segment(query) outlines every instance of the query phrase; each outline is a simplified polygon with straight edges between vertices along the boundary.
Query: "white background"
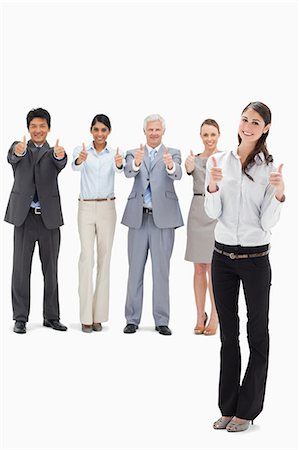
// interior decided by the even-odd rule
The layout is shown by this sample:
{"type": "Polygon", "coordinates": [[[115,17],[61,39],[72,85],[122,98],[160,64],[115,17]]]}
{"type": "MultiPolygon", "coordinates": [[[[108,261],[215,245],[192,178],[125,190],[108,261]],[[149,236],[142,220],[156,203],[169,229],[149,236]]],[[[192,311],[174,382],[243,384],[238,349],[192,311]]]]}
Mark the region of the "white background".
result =
{"type": "MultiPolygon", "coordinates": [[[[52,114],[52,129],[48,141],[53,144],[58,137],[70,156],[75,145],[90,141],[89,129],[91,120],[96,113],[105,113],[110,117],[113,129],[108,143],[125,151],[144,142],[142,125],[145,115],[158,112],[166,119],[165,145],[181,148],[183,161],[191,148],[196,152],[200,151],[199,126],[208,117],[216,118],[221,128],[220,150],[230,150],[237,145],[237,129],[241,111],[252,100],[264,101],[271,109],[274,117],[267,144],[278,166],[282,161],[287,188],[287,200],[279,223],[273,231],[271,258],[273,273],[270,319],[271,344],[269,373],[264,410],[248,433],[236,434],[212,430],[212,422],[218,418],[217,398],[219,363],[219,337],[194,336],[195,312],[192,284],[193,264],[184,261],[186,227],[177,230],[171,266],[171,337],[163,337],[152,330],[150,260],[146,270],[144,307],[141,329],[133,336],[122,334],[128,265],[126,251],[127,230],[120,222],[132,181],[116,175],[116,189],[118,218],[112,258],[110,320],[102,332],[85,335],[80,331],[78,315],[77,274],[79,243],[76,220],[79,174],[72,172],[70,162],[59,176],[64,218],[59,266],[61,320],[70,327],[66,334],[42,328],[42,297],[43,285],[37,248],[32,269],[32,305],[27,335],[13,334],[10,292],[12,261],[13,227],[5,223],[2,228],[1,292],[2,314],[2,449],[172,449],[293,449],[297,448],[297,242],[297,157],[298,149],[297,78],[297,2],[278,1],[250,2],[174,2],[21,2],[2,2],[1,143],[1,213],[3,217],[13,180],[12,171],[5,159],[10,143],[26,134],[25,118],[30,108],[42,106],[52,114]]],[[[192,180],[185,175],[175,184],[185,222],[192,196],[192,180]]],[[[240,298],[243,355],[247,355],[244,300],[240,298]]]]}

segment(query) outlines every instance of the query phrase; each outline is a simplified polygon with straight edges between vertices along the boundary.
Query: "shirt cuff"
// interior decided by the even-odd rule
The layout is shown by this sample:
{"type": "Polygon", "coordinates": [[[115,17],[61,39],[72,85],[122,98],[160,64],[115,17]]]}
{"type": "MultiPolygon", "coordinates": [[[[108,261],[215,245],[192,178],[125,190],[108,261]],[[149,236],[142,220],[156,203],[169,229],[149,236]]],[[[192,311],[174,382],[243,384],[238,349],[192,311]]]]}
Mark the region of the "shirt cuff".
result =
{"type": "Polygon", "coordinates": [[[53,155],[56,160],[61,160],[65,158],[65,154],[64,156],[59,158],[56,156],[54,151],[53,150],[53,155]]]}
{"type": "Polygon", "coordinates": [[[167,172],[169,175],[173,175],[175,173],[176,169],[176,166],[174,161],[173,163],[173,167],[170,171],[167,167],[166,165],[166,168],[167,172]]]}
{"type": "Polygon", "coordinates": [[[132,168],[135,172],[139,171],[142,164],[141,162],[140,166],[137,167],[135,163],[135,161],[133,158],[132,163],[132,168]]]}

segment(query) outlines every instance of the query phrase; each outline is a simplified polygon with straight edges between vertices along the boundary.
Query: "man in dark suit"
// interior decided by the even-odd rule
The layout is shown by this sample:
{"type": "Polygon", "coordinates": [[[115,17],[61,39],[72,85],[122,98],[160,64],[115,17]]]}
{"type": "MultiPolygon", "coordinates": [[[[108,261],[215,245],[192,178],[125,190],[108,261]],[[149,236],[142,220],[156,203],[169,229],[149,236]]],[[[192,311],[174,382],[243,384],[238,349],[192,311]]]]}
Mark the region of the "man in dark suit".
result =
{"type": "Polygon", "coordinates": [[[57,274],[57,264],[60,242],[60,227],[63,223],[57,179],[58,174],[65,166],[67,162],[67,155],[57,139],[55,147],[50,147],[46,140],[51,124],[50,114],[41,107],[30,111],[27,116],[27,127],[31,138],[27,144],[25,135],[22,142],[15,141],[8,151],[8,161],[12,166],[14,174],[14,181],[5,216],[5,221],[15,225],[14,234],[14,249],[12,283],[12,294],[13,316],[15,322],[14,331],[21,334],[26,333],[26,323],[28,319],[30,307],[30,284],[31,266],[35,243],[39,243],[39,252],[44,279],[44,293],[43,310],[44,320],[43,325],[61,331],[66,331],[67,327],[60,323],[57,274]]]}

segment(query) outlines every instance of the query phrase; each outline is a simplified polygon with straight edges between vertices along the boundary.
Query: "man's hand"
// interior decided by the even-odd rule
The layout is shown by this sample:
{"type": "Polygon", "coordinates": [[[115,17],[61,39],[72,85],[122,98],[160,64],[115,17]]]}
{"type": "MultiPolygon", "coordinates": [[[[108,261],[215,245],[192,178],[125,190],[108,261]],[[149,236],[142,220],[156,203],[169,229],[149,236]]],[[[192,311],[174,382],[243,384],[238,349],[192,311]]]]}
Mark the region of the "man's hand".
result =
{"type": "Polygon", "coordinates": [[[23,136],[23,141],[18,143],[15,147],[14,152],[17,156],[22,156],[24,153],[27,147],[26,136],[23,136]]]}
{"type": "Polygon", "coordinates": [[[54,151],[55,155],[58,159],[60,159],[64,158],[65,154],[65,151],[63,147],[59,146],[59,138],[58,140],[57,138],[56,143],[54,147],[54,151]]]}
{"type": "Polygon", "coordinates": [[[144,147],[141,143],[139,149],[135,151],[135,155],[134,160],[136,167],[139,167],[141,164],[143,160],[144,156],[144,147]]]}
{"type": "Polygon", "coordinates": [[[172,170],[173,168],[173,162],[172,157],[167,148],[165,148],[163,156],[164,165],[165,164],[168,170],[172,170]]]}

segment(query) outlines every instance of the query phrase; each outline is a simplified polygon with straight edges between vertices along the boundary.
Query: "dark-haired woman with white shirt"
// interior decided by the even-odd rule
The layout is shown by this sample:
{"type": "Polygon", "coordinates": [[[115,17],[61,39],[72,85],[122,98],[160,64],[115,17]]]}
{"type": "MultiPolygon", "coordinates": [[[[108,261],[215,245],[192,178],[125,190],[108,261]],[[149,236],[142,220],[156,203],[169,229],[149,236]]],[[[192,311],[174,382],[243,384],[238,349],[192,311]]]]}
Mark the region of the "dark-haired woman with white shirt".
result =
{"type": "Polygon", "coordinates": [[[219,318],[221,337],[221,363],[219,389],[219,406],[223,416],[213,424],[214,429],[225,429],[231,432],[244,431],[261,411],[263,406],[268,365],[269,344],[268,323],[269,299],[271,280],[271,269],[268,255],[270,247],[271,229],[279,219],[281,208],[285,199],[282,172],[282,163],[276,170],[273,165],[273,160],[266,147],[266,141],[271,123],[271,112],[267,106],[260,102],[252,102],[243,109],[238,132],[239,145],[237,149],[229,152],[215,154],[208,159],[207,166],[205,209],[210,218],[219,219],[215,229],[215,246],[212,263],[212,276],[215,301],[219,318]],[[239,337],[238,296],[241,281],[242,282],[248,315],[247,330],[250,355],[244,378],[240,381],[241,361],[239,337]]]}

